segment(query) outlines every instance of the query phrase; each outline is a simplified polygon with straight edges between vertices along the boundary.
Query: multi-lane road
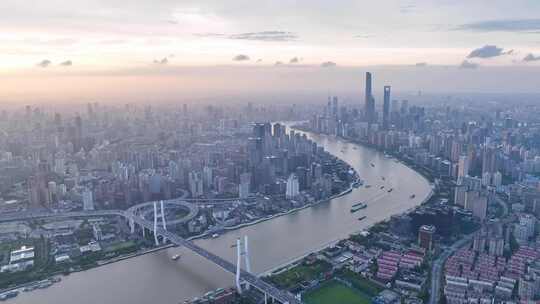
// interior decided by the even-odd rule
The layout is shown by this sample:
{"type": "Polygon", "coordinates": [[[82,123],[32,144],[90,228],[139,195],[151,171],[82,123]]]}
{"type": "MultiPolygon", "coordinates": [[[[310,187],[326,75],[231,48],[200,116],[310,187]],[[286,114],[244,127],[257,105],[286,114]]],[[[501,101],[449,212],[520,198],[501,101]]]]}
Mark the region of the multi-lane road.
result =
{"type": "MultiPolygon", "coordinates": [[[[443,266],[447,259],[459,249],[463,247],[473,239],[475,233],[473,233],[457,241],[451,246],[444,250],[443,252],[433,263],[431,275],[431,284],[429,304],[436,304],[439,302],[441,289],[443,266]]],[[[495,202],[500,205],[503,210],[501,218],[505,218],[505,222],[509,220],[507,219],[508,211],[508,206],[498,195],[494,195],[495,202]]]]}

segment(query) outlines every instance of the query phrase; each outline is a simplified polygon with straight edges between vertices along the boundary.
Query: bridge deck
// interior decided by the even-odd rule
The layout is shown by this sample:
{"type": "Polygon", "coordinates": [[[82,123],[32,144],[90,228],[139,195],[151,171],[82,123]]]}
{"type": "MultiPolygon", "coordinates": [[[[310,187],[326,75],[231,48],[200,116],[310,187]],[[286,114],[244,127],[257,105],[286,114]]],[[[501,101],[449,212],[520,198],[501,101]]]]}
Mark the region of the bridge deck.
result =
{"type": "MultiPolygon", "coordinates": [[[[234,274],[236,273],[236,266],[228,261],[198,246],[192,242],[185,239],[171,232],[167,231],[160,227],[157,227],[157,234],[166,238],[176,245],[185,247],[212,262],[227,271],[234,274]]],[[[279,289],[252,274],[242,270],[241,275],[241,279],[256,288],[266,293],[281,303],[296,304],[300,304],[302,303],[290,294],[279,289]]],[[[138,216],[134,218],[136,223],[152,231],[154,226],[138,216]]]]}
{"type": "MultiPolygon", "coordinates": [[[[81,217],[104,216],[121,216],[128,220],[132,219],[137,224],[151,231],[154,230],[153,224],[137,216],[130,212],[122,210],[100,210],[98,211],[86,211],[61,213],[39,212],[30,212],[22,214],[9,214],[0,216],[0,222],[7,222],[36,219],[53,218],[72,218],[81,217]]],[[[166,238],[176,245],[185,247],[212,262],[227,271],[234,274],[236,273],[236,266],[228,261],[171,232],[167,231],[160,227],[157,227],[157,234],[166,238]]],[[[241,279],[256,288],[267,294],[276,300],[282,303],[295,304],[300,304],[302,303],[289,293],[281,290],[266,282],[252,274],[242,270],[241,275],[241,279]]]]}

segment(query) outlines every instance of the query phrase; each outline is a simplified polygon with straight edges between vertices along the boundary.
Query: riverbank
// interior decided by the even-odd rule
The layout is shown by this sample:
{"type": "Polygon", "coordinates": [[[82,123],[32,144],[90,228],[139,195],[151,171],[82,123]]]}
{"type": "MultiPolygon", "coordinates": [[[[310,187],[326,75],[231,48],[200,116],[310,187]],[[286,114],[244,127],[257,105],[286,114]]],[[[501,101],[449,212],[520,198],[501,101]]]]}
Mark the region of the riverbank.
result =
{"type": "MultiPolygon", "coordinates": [[[[435,186],[433,184],[434,177],[427,173],[426,172],[417,170],[416,165],[410,163],[410,160],[394,153],[389,152],[378,148],[374,146],[367,143],[361,141],[357,141],[349,138],[341,137],[336,137],[346,142],[359,145],[365,148],[384,153],[390,155],[400,163],[415,172],[420,176],[428,183],[432,186],[430,192],[426,197],[420,204],[421,205],[425,204],[432,198],[435,193],[434,190],[435,186]]],[[[309,133],[317,134],[321,135],[301,126],[291,126],[291,128],[304,132],[309,133]]],[[[406,212],[405,213],[409,212],[409,210],[406,212]]]]}
{"type": "MultiPolygon", "coordinates": [[[[342,241],[348,238],[337,238],[322,245],[314,249],[308,251],[303,254],[292,259],[286,262],[271,268],[257,275],[257,276],[262,277],[274,274],[278,271],[289,269],[294,267],[302,260],[313,253],[317,253],[327,248],[331,247],[342,241]]],[[[424,204],[430,200],[434,194],[434,192],[432,189],[424,199],[418,206],[412,207],[401,213],[402,214],[406,214],[411,212],[419,206],[424,204]]],[[[364,229],[350,233],[352,234],[359,233],[365,230],[367,230],[376,225],[388,221],[392,215],[391,215],[377,222],[372,224],[364,229]]]]}
{"type": "MultiPolygon", "coordinates": [[[[330,137],[309,134],[318,145],[323,146],[325,150],[351,165],[358,172],[365,184],[374,185],[381,182],[381,176],[386,176],[386,183],[399,184],[390,195],[385,193],[385,197],[373,202],[364,212],[368,216],[368,220],[358,221],[358,215],[350,213],[351,206],[383,192],[376,186],[370,188],[362,187],[354,188],[351,192],[333,200],[329,203],[319,202],[316,206],[278,217],[222,234],[217,238],[202,238],[194,241],[197,245],[234,263],[237,251],[231,248],[238,237],[249,236],[251,258],[251,268],[254,273],[259,274],[291,262],[293,259],[347,237],[392,214],[400,214],[410,208],[418,205],[430,190],[429,184],[416,173],[394,160],[383,157],[382,153],[330,137]],[[412,192],[416,193],[416,199],[407,199],[412,192]],[[369,163],[375,163],[375,170],[369,163]]],[[[130,304],[137,303],[177,303],[197,297],[210,291],[232,285],[235,278],[190,251],[180,248],[176,248],[127,260],[120,263],[114,263],[109,266],[75,274],[63,280],[62,284],[43,291],[22,294],[19,301],[30,304],[37,304],[45,302],[55,302],[59,304],[70,304],[73,298],[79,298],[81,304],[104,303],[130,304]],[[177,262],[171,262],[171,255],[181,252],[182,258],[177,262]]]]}
{"type": "MultiPolygon", "coordinates": [[[[306,252],[305,253],[277,266],[271,268],[259,274],[260,277],[271,275],[290,269],[296,266],[304,259],[311,254],[318,253],[329,247],[333,246],[342,241],[343,241],[349,238],[337,238],[313,249],[306,252]]],[[[434,188],[429,177],[422,173],[417,171],[404,160],[397,156],[393,155],[394,158],[399,161],[399,163],[405,166],[415,172],[431,185],[431,189],[424,199],[416,206],[410,208],[399,214],[406,214],[413,211],[420,206],[426,204],[435,194],[434,188]]],[[[374,148],[374,147],[346,138],[340,137],[336,137],[346,142],[358,145],[381,152],[382,151],[374,148]]],[[[359,231],[351,233],[351,235],[363,231],[368,230],[372,227],[378,224],[383,223],[389,220],[394,214],[388,216],[377,222],[359,231]]],[[[300,126],[291,126],[291,128],[306,133],[319,134],[300,126]]]]}
{"type": "MultiPolygon", "coordinates": [[[[161,246],[142,250],[132,253],[112,258],[111,259],[98,261],[96,266],[84,269],[74,269],[68,272],[56,272],[50,273],[50,276],[44,280],[51,280],[56,277],[63,276],[68,276],[72,274],[98,268],[114,263],[133,258],[156,252],[166,249],[171,248],[177,246],[173,244],[167,244],[161,246]]],[[[3,289],[0,289],[0,294],[12,291],[18,291],[36,284],[43,280],[38,281],[34,281],[3,289]]]]}
{"type": "MultiPolygon", "coordinates": [[[[239,225],[228,227],[224,227],[223,230],[230,231],[255,225],[266,221],[297,212],[307,208],[313,207],[326,202],[330,202],[333,199],[338,198],[345,195],[349,193],[353,190],[354,184],[358,181],[354,181],[350,183],[348,188],[343,191],[339,193],[324,199],[295,208],[282,212],[258,219],[254,221],[246,223],[243,223],[239,225]]],[[[211,235],[211,232],[208,231],[203,234],[187,238],[187,240],[195,240],[207,237],[211,235]]]]}
{"type": "MultiPolygon", "coordinates": [[[[222,231],[232,231],[251,226],[287,215],[295,213],[305,209],[329,202],[334,199],[341,197],[349,193],[353,190],[354,186],[359,180],[358,174],[351,165],[334,155],[333,156],[337,162],[346,167],[351,171],[349,178],[346,180],[351,180],[346,188],[340,192],[330,196],[314,202],[308,203],[302,206],[260,218],[253,221],[229,227],[224,227],[222,231]]],[[[96,261],[96,265],[86,268],[82,268],[76,265],[68,271],[50,273],[51,277],[57,275],[68,275],[72,273],[82,272],[100,267],[140,256],[176,246],[172,244],[161,246],[134,252],[129,254],[118,256],[113,258],[96,261]]],[[[204,233],[186,238],[191,241],[206,238],[212,235],[213,231],[206,231],[204,233]]],[[[0,291],[3,292],[19,289],[36,282],[35,281],[19,285],[0,291]]],[[[340,187],[346,186],[346,184],[340,187]]]]}
{"type": "MultiPolygon", "coordinates": [[[[260,276],[267,276],[279,270],[293,267],[300,261],[311,254],[316,253],[336,244],[341,241],[347,238],[337,238],[306,252],[299,256],[293,258],[287,262],[278,265],[257,275],[260,276]]],[[[433,185],[427,195],[417,206],[412,207],[401,213],[402,214],[406,214],[411,212],[419,206],[428,202],[433,196],[435,194],[433,185]]],[[[424,179],[427,183],[431,184],[430,179],[422,173],[417,171],[404,160],[398,157],[394,156],[400,163],[415,172],[424,179]]],[[[366,148],[375,150],[380,152],[380,150],[368,145],[342,137],[337,137],[349,143],[360,145],[366,148]]],[[[358,233],[370,228],[378,224],[389,220],[392,215],[389,215],[383,219],[359,231],[354,232],[350,234],[358,233]]],[[[318,134],[299,126],[294,125],[289,128],[307,133],[318,134]]],[[[353,182],[347,192],[339,195],[337,197],[344,195],[352,191],[354,183],[353,182]]],[[[306,206],[298,209],[299,210],[306,208],[310,206],[306,206]]],[[[332,199],[331,197],[328,201],[332,199]]]]}

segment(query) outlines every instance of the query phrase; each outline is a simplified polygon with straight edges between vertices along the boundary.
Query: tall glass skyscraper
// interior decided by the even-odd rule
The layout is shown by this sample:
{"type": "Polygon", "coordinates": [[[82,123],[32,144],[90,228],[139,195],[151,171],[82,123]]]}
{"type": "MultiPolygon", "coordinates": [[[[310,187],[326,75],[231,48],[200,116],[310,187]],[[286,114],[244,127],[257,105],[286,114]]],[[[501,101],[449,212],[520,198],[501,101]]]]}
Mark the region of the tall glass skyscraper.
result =
{"type": "Polygon", "coordinates": [[[390,97],[391,87],[389,86],[384,86],[384,94],[383,113],[383,127],[384,131],[389,129],[390,121],[390,97]]]}
{"type": "Polygon", "coordinates": [[[372,93],[372,76],[370,72],[366,72],[366,77],[365,98],[365,111],[366,121],[371,124],[375,122],[375,102],[372,93]]]}

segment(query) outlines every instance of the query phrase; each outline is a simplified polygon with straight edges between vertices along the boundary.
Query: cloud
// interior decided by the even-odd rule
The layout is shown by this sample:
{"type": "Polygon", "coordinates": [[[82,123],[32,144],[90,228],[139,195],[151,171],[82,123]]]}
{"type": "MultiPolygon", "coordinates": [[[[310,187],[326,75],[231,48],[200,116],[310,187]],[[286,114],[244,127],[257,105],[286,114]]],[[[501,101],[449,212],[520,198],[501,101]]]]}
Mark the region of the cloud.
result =
{"type": "Polygon", "coordinates": [[[51,65],[52,62],[50,60],[46,59],[38,63],[37,64],[38,67],[46,68],[47,67],[50,65],[51,65]]]}
{"type": "Polygon", "coordinates": [[[426,67],[428,64],[425,62],[419,62],[414,65],[417,67],[426,67]]]}
{"type": "Polygon", "coordinates": [[[329,61],[321,63],[321,67],[325,68],[334,67],[337,65],[336,63],[331,61],[329,61]]]}
{"type": "Polygon", "coordinates": [[[234,56],[232,60],[235,61],[246,61],[250,60],[250,57],[246,55],[242,54],[241,54],[234,56]]]}
{"type": "Polygon", "coordinates": [[[504,32],[531,32],[540,31],[540,19],[506,19],[501,20],[489,20],[466,24],[461,25],[457,27],[457,30],[462,30],[480,32],[493,32],[497,31],[504,32]]]}
{"type": "Polygon", "coordinates": [[[274,65],[276,66],[280,66],[283,65],[283,62],[280,61],[276,61],[274,65]]]}
{"type": "Polygon", "coordinates": [[[218,38],[238,40],[264,41],[271,42],[280,42],[294,41],[298,39],[298,36],[294,33],[286,31],[262,31],[258,32],[250,32],[234,34],[228,34],[211,32],[203,33],[194,33],[193,35],[197,37],[206,38],[218,38]]]}
{"type": "Polygon", "coordinates": [[[473,62],[467,61],[469,60],[464,60],[460,65],[459,67],[463,69],[475,69],[479,67],[479,65],[473,62]]]}
{"type": "Polygon", "coordinates": [[[206,38],[207,37],[223,37],[227,35],[220,33],[206,32],[208,33],[195,33],[193,34],[194,36],[206,38]]]}
{"type": "Polygon", "coordinates": [[[290,59],[289,62],[291,64],[292,64],[298,63],[302,60],[297,57],[294,57],[290,59]]]}
{"type": "Polygon", "coordinates": [[[252,32],[244,33],[229,35],[228,38],[231,39],[247,40],[266,41],[290,41],[297,40],[298,36],[292,32],[282,31],[262,31],[260,32],[252,32]]]}
{"type": "Polygon", "coordinates": [[[471,52],[467,57],[468,58],[490,58],[499,56],[504,55],[512,54],[514,50],[511,50],[504,52],[503,48],[500,48],[494,45],[486,45],[484,46],[476,49],[471,52]]]}
{"type": "Polygon", "coordinates": [[[155,59],[153,62],[155,64],[161,65],[165,65],[169,63],[169,61],[167,57],[165,57],[160,60],[155,59]]]}
{"type": "Polygon", "coordinates": [[[524,62],[539,61],[540,61],[540,56],[535,56],[534,54],[530,53],[524,57],[523,60],[524,62]]]}
{"type": "Polygon", "coordinates": [[[62,66],[72,66],[73,64],[71,60],[67,60],[65,61],[60,63],[59,65],[62,66]]]}

